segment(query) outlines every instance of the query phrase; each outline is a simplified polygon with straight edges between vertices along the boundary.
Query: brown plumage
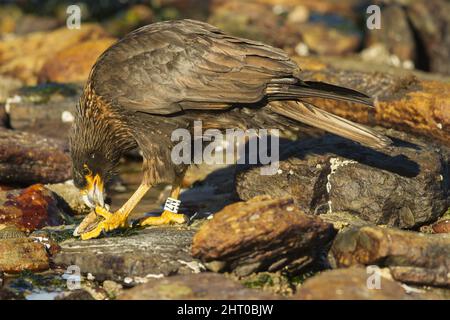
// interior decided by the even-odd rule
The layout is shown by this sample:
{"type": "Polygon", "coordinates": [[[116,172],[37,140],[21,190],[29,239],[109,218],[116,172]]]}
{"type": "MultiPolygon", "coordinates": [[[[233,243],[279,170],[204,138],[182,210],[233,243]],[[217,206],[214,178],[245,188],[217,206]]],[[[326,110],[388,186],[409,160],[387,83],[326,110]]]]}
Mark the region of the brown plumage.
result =
{"type": "MultiPolygon", "coordinates": [[[[342,136],[371,147],[382,148],[390,143],[389,139],[373,130],[331,114],[301,100],[305,98],[318,97],[343,100],[372,105],[371,98],[353,90],[318,82],[305,82],[300,79],[300,70],[284,51],[262,43],[227,35],[218,29],[206,23],[190,20],[181,20],[157,23],[143,27],[127,35],[102,54],[92,69],[87,85],[79,103],[73,129],[71,143],[75,184],[80,188],[85,188],[97,175],[102,184],[110,178],[119,158],[124,152],[137,146],[142,150],[144,158],[144,191],[134,198],[138,201],[148,187],[160,182],[179,181],[187,167],[172,164],[170,154],[173,143],[170,138],[172,130],[179,128],[191,129],[194,120],[202,120],[205,128],[225,129],[230,127],[249,128],[271,127],[284,121],[288,127],[298,121],[342,136]]],[[[93,204],[103,203],[102,193],[100,201],[94,195],[102,192],[97,189],[88,194],[87,201],[93,204]]],[[[112,229],[106,220],[103,229],[112,229]]],[[[85,239],[97,235],[89,234],[85,239]]]]}

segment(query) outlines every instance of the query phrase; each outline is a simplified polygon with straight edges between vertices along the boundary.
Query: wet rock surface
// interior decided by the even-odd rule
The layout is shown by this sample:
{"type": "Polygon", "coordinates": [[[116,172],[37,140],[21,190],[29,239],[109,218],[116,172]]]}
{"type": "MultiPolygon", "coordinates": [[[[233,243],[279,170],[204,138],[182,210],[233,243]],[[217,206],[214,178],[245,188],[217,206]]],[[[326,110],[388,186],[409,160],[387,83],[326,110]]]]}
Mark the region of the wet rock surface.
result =
{"type": "Polygon", "coordinates": [[[202,266],[190,256],[190,245],[195,231],[188,228],[164,227],[160,228],[150,228],[134,233],[130,230],[131,234],[124,236],[118,236],[82,241],[78,239],[71,239],[60,243],[61,251],[53,257],[54,264],[65,266],[77,265],[83,274],[91,273],[99,280],[109,279],[122,281],[127,277],[148,278],[166,276],[181,273],[196,273],[203,270],[202,266]]]}
{"type": "Polygon", "coordinates": [[[22,231],[30,232],[48,226],[58,226],[72,221],[70,217],[64,210],[64,203],[60,202],[54,193],[39,183],[25,189],[6,191],[0,191],[0,225],[7,225],[14,226],[22,231]]]}
{"type": "Polygon", "coordinates": [[[375,151],[335,136],[330,136],[293,143],[281,148],[280,163],[278,174],[271,176],[260,176],[260,168],[253,168],[247,171],[245,167],[237,175],[236,187],[238,195],[243,199],[249,199],[257,195],[267,194],[273,196],[291,195],[302,209],[311,214],[344,211],[371,223],[388,225],[403,228],[414,228],[424,223],[434,221],[446,211],[448,206],[448,155],[442,150],[437,149],[405,134],[387,130],[386,135],[395,137],[397,146],[389,150],[375,151]]]}
{"type": "Polygon", "coordinates": [[[68,151],[60,141],[29,133],[0,129],[0,182],[7,184],[16,184],[53,183],[69,180],[71,176],[70,168],[71,164],[68,151]]]}
{"type": "Polygon", "coordinates": [[[47,84],[22,88],[12,93],[12,97],[8,101],[8,125],[13,129],[33,133],[67,142],[70,127],[74,118],[75,108],[82,90],[81,85],[47,84]]]}
{"type": "Polygon", "coordinates": [[[449,277],[450,259],[450,236],[442,234],[432,235],[389,228],[367,226],[365,227],[351,229],[339,234],[336,238],[330,252],[333,263],[338,267],[348,267],[358,265],[371,265],[375,264],[385,267],[389,267],[395,280],[418,284],[450,287],[449,277]]]}
{"type": "Polygon", "coordinates": [[[153,279],[144,284],[128,290],[118,297],[119,300],[146,300],[189,299],[224,300],[237,300],[241,299],[252,300],[264,300],[279,299],[283,297],[246,288],[237,282],[229,279],[223,275],[211,273],[210,272],[192,275],[181,275],[160,279],[153,279]]]}
{"type": "Polygon", "coordinates": [[[45,246],[39,243],[33,241],[33,239],[27,238],[13,238],[9,239],[0,239],[0,272],[16,273],[24,270],[39,271],[47,270],[49,267],[49,258],[45,246]]]}
{"type": "Polygon", "coordinates": [[[239,275],[247,275],[254,272],[263,271],[276,271],[284,268],[295,272],[309,265],[318,259],[334,236],[335,231],[331,224],[325,223],[318,218],[306,215],[296,208],[292,199],[272,199],[268,197],[257,197],[246,202],[239,202],[228,206],[214,215],[213,219],[203,225],[194,238],[192,248],[193,255],[201,260],[210,269],[214,271],[232,271],[239,275]]]}

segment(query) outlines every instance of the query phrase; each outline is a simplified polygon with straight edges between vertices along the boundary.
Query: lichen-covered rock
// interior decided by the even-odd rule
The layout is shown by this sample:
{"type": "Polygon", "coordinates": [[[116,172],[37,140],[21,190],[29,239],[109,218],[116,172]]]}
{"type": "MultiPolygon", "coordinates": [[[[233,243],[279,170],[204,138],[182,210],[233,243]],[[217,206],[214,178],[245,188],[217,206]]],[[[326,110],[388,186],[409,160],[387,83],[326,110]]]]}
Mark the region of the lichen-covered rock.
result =
{"type": "Polygon", "coordinates": [[[247,288],[223,275],[212,273],[203,273],[194,275],[178,275],[161,279],[150,279],[147,283],[135,287],[126,291],[117,298],[120,300],[189,300],[193,299],[220,300],[264,300],[281,299],[283,297],[247,288]]]}
{"type": "Polygon", "coordinates": [[[274,199],[262,196],[250,200],[229,205],[214,215],[213,219],[203,225],[193,239],[192,250],[193,255],[201,260],[210,269],[214,271],[230,271],[243,276],[260,271],[276,271],[284,268],[294,272],[298,271],[316,261],[324,252],[335,235],[335,231],[331,224],[325,223],[319,218],[306,215],[295,207],[292,199],[274,199]]]}
{"type": "Polygon", "coordinates": [[[246,200],[258,195],[267,194],[273,196],[289,195],[293,197],[302,210],[308,213],[318,213],[346,211],[368,222],[406,228],[413,228],[428,222],[433,222],[443,214],[448,207],[448,156],[445,151],[402,133],[388,130],[385,134],[399,139],[393,148],[380,151],[373,150],[336,136],[327,136],[305,140],[282,146],[278,173],[271,176],[260,175],[260,168],[245,168],[238,173],[236,183],[237,192],[241,199],[246,200]]]}
{"type": "Polygon", "coordinates": [[[29,232],[48,226],[56,226],[66,223],[71,220],[68,215],[62,210],[54,193],[42,185],[38,184],[25,189],[8,191],[0,191],[0,225],[16,226],[19,230],[29,232]]]}
{"type": "Polygon", "coordinates": [[[67,147],[58,140],[48,138],[30,133],[1,129],[0,127],[0,183],[5,184],[10,184],[29,185],[35,183],[55,183],[68,180],[71,176],[71,162],[67,147]]]}
{"type": "Polygon", "coordinates": [[[49,269],[49,260],[47,252],[44,245],[36,242],[29,238],[17,238],[13,239],[0,239],[0,272],[15,273],[25,270],[36,271],[41,271],[49,269]]]}
{"type": "Polygon", "coordinates": [[[389,228],[384,228],[372,226],[366,226],[348,230],[339,234],[334,241],[330,254],[331,262],[338,267],[348,267],[358,265],[377,265],[391,268],[392,274],[396,280],[418,284],[442,286],[450,286],[450,236],[443,234],[426,234],[389,228]]]}

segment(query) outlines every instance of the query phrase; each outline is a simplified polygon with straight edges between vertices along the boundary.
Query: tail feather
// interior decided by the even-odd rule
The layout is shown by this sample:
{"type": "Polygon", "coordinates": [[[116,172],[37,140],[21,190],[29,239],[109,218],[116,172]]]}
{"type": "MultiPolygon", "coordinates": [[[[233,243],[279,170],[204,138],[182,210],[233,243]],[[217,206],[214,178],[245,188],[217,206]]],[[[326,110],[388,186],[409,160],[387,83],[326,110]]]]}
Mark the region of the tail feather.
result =
{"type": "Polygon", "coordinates": [[[373,99],[370,97],[358,91],[321,82],[309,81],[301,81],[296,84],[276,84],[278,83],[269,84],[266,91],[270,100],[288,100],[306,98],[317,97],[361,103],[369,106],[373,106],[373,99]]]}
{"type": "Polygon", "coordinates": [[[389,138],[364,125],[358,124],[325,111],[318,108],[308,103],[296,101],[290,101],[288,102],[275,102],[270,104],[270,108],[274,112],[292,119],[324,130],[349,139],[375,149],[382,149],[393,143],[389,138]]]}

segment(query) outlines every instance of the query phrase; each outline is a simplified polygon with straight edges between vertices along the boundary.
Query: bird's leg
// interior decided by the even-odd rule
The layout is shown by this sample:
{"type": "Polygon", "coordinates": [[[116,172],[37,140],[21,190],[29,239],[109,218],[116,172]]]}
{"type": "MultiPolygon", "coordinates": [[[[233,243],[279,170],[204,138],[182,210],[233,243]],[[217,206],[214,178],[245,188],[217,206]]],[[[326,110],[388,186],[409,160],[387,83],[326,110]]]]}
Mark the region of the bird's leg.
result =
{"type": "Polygon", "coordinates": [[[143,226],[154,225],[161,225],[166,224],[177,223],[181,224],[189,221],[189,219],[183,214],[178,214],[177,211],[179,204],[179,200],[178,200],[180,192],[183,176],[177,178],[172,186],[172,188],[170,196],[166,202],[164,210],[160,217],[148,217],[144,219],[139,224],[143,226]]]}
{"type": "Polygon", "coordinates": [[[150,188],[149,184],[142,183],[135,192],[123,206],[114,213],[111,213],[107,210],[101,207],[97,206],[95,210],[96,213],[106,219],[102,221],[96,226],[96,228],[91,231],[81,234],[81,239],[85,240],[98,237],[102,231],[110,231],[118,228],[122,228],[127,226],[127,221],[128,217],[131,212],[150,188]]]}

